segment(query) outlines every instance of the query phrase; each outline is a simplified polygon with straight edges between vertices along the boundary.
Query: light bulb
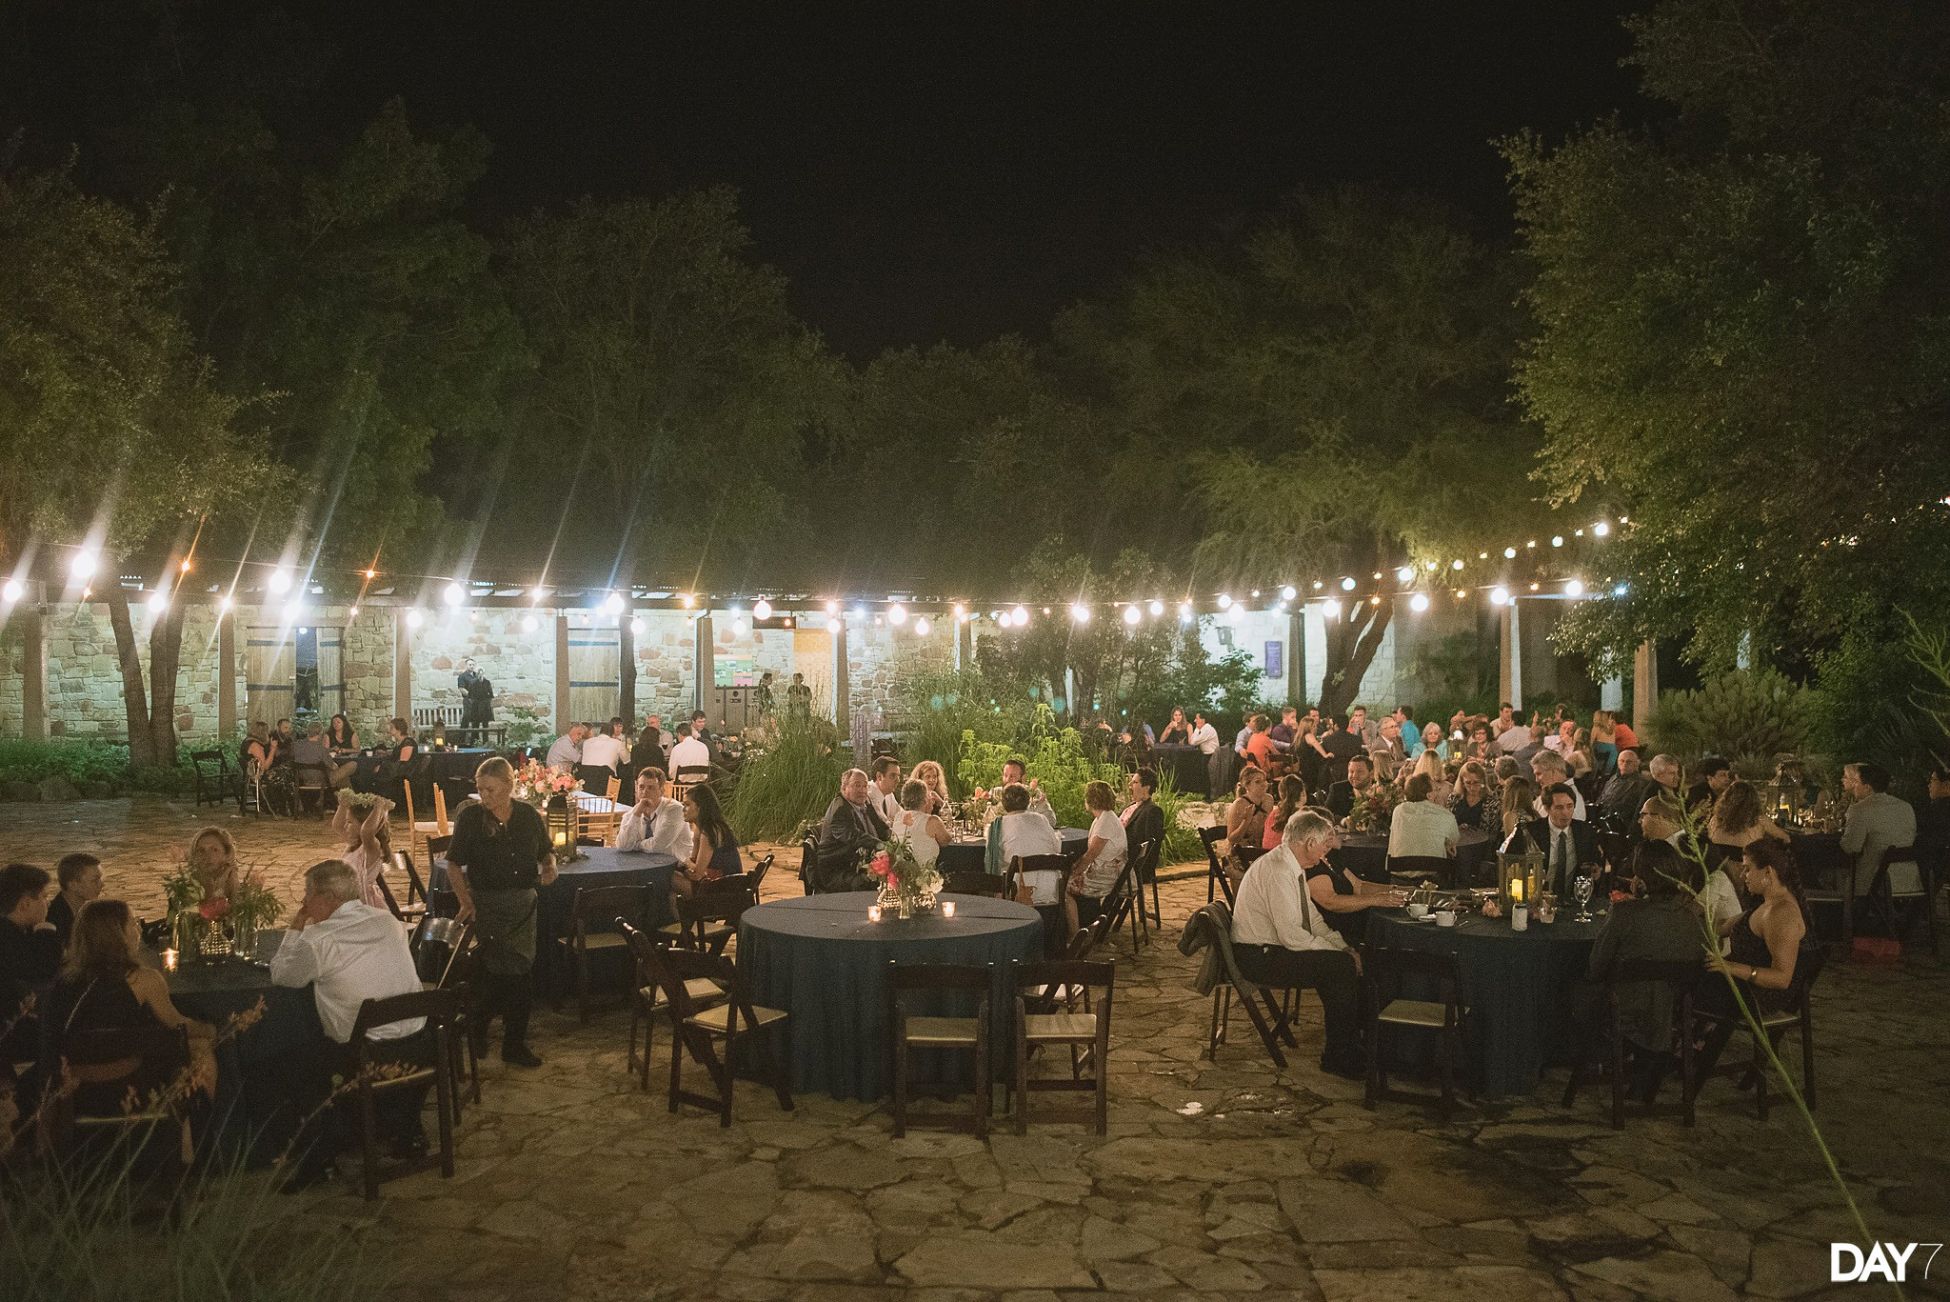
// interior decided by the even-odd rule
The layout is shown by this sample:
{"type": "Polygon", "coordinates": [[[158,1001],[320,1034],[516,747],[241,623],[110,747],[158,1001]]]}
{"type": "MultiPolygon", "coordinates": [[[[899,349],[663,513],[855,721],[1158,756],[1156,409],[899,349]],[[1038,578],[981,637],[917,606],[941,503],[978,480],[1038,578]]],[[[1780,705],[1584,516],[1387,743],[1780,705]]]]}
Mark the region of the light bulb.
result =
{"type": "Polygon", "coordinates": [[[1345,576],[1340,582],[1340,586],[1343,591],[1352,591],[1356,585],[1356,580],[1350,576],[1345,576]]]}
{"type": "Polygon", "coordinates": [[[896,602],[891,605],[887,612],[887,620],[895,626],[900,626],[906,622],[908,615],[907,610],[903,604],[896,602]]]}
{"type": "Polygon", "coordinates": [[[1228,610],[1232,604],[1232,598],[1226,593],[1222,593],[1218,595],[1217,603],[1218,607],[1221,611],[1228,610]]]}
{"type": "Polygon", "coordinates": [[[289,571],[283,568],[274,569],[269,578],[267,584],[268,590],[274,594],[282,594],[290,590],[293,584],[293,578],[289,571]]]}
{"type": "Polygon", "coordinates": [[[1499,585],[1490,591],[1490,600],[1493,605],[1500,606],[1507,604],[1510,599],[1510,594],[1507,588],[1499,585]]]}
{"type": "Polygon", "coordinates": [[[1073,604],[1070,608],[1070,614],[1074,621],[1080,624],[1088,623],[1091,617],[1091,609],[1081,602],[1073,604]]]}
{"type": "Polygon", "coordinates": [[[1551,546],[1554,548],[1561,548],[1564,544],[1564,539],[1563,535],[1554,535],[1551,540],[1551,546]]]}
{"type": "Polygon", "coordinates": [[[532,614],[526,614],[521,618],[520,625],[522,632],[532,634],[539,629],[539,620],[532,614]]]}
{"type": "Polygon", "coordinates": [[[642,618],[633,618],[630,622],[630,627],[633,637],[641,637],[644,631],[644,624],[642,618]]]}
{"type": "Polygon", "coordinates": [[[1591,527],[1591,531],[1594,536],[1601,538],[1608,536],[1611,527],[1608,521],[1601,520],[1594,523],[1591,527]]]}
{"type": "Polygon", "coordinates": [[[838,601],[830,600],[825,603],[825,611],[830,616],[837,616],[840,612],[840,606],[838,601]]]}
{"type": "Polygon", "coordinates": [[[1292,584],[1286,584],[1281,589],[1281,596],[1284,601],[1292,601],[1297,595],[1297,590],[1292,584]]]}
{"type": "Polygon", "coordinates": [[[1134,626],[1138,624],[1143,616],[1139,608],[1134,604],[1125,607],[1122,618],[1127,625],[1134,626]]]}
{"type": "Polygon", "coordinates": [[[85,581],[95,575],[99,562],[99,555],[91,549],[84,549],[76,552],[70,563],[70,576],[77,581],[85,581]]]}
{"type": "Polygon", "coordinates": [[[442,598],[449,607],[458,607],[464,602],[466,595],[464,588],[457,582],[452,582],[446,588],[442,598]]]}
{"type": "Polygon", "coordinates": [[[611,615],[620,615],[624,608],[624,602],[620,594],[610,593],[604,602],[604,610],[611,615]]]}
{"type": "Polygon", "coordinates": [[[1629,584],[1622,582],[1615,585],[1612,591],[1614,596],[1619,597],[1625,597],[1629,591],[1629,584]]]}
{"type": "Polygon", "coordinates": [[[233,601],[230,595],[226,594],[219,600],[219,609],[220,613],[227,613],[233,608],[233,601]]]}
{"type": "Polygon", "coordinates": [[[1405,585],[1413,581],[1414,577],[1414,570],[1412,566],[1403,566],[1396,571],[1396,577],[1398,582],[1405,585]]]}
{"type": "Polygon", "coordinates": [[[696,594],[689,592],[684,592],[680,598],[680,603],[683,608],[688,609],[695,608],[697,601],[696,594]]]}
{"type": "Polygon", "coordinates": [[[1160,600],[1154,599],[1149,602],[1147,609],[1150,615],[1155,618],[1161,616],[1164,612],[1164,603],[1160,600]]]}
{"type": "Polygon", "coordinates": [[[1010,612],[1010,622],[1017,627],[1023,627],[1028,623],[1029,617],[1027,609],[1019,605],[1010,612]]]}
{"type": "Polygon", "coordinates": [[[771,603],[765,597],[761,597],[754,603],[752,613],[756,620],[763,621],[771,618],[773,611],[771,603]]]}
{"type": "Polygon", "coordinates": [[[1431,602],[1427,594],[1418,592],[1410,598],[1410,607],[1414,612],[1419,613],[1427,611],[1431,602]]]}
{"type": "Polygon", "coordinates": [[[1451,569],[1458,572],[1464,568],[1464,561],[1459,558],[1452,560],[1451,569]]]}
{"type": "Polygon", "coordinates": [[[932,627],[930,620],[925,615],[917,618],[914,624],[914,631],[917,636],[925,637],[930,634],[932,627]]]}
{"type": "Polygon", "coordinates": [[[531,589],[529,595],[532,603],[538,605],[543,601],[547,594],[547,590],[540,585],[531,589]]]}
{"type": "Polygon", "coordinates": [[[356,619],[359,613],[359,607],[355,605],[348,608],[348,619],[356,619]]]}
{"type": "Polygon", "coordinates": [[[152,612],[159,613],[167,609],[169,602],[168,592],[159,588],[150,594],[147,600],[147,605],[152,612]]]}
{"type": "Polygon", "coordinates": [[[1506,559],[1514,559],[1517,554],[1517,549],[1513,546],[1509,546],[1504,549],[1503,554],[1506,559]]]}
{"type": "Polygon", "coordinates": [[[1325,618],[1330,619],[1340,618],[1342,611],[1342,604],[1338,599],[1330,598],[1322,604],[1322,611],[1325,618]]]}
{"type": "Polygon", "coordinates": [[[1195,615],[1191,603],[1185,602],[1179,606],[1179,617],[1181,624],[1189,626],[1195,622],[1195,615]]]}
{"type": "Polygon", "coordinates": [[[9,578],[0,588],[0,598],[9,604],[18,602],[24,596],[24,587],[17,579],[9,578]]]}
{"type": "Polygon", "coordinates": [[[968,618],[968,613],[964,604],[958,602],[953,605],[953,616],[957,622],[965,622],[968,618]]]}
{"type": "Polygon", "coordinates": [[[421,627],[424,618],[421,612],[417,609],[411,609],[407,615],[407,622],[409,627],[416,629],[421,627]]]}
{"type": "Polygon", "coordinates": [[[1567,595],[1574,598],[1581,596],[1584,592],[1584,584],[1578,578],[1572,578],[1565,583],[1564,590],[1567,595]]]}

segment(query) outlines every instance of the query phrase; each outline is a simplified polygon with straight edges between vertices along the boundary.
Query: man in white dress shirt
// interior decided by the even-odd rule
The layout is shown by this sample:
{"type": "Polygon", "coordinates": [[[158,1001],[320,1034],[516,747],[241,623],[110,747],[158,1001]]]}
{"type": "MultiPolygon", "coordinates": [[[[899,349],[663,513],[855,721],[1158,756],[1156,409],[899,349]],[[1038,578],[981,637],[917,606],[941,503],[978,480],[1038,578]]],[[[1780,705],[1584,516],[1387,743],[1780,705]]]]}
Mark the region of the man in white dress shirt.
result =
{"type": "Polygon", "coordinates": [[[635,804],[623,814],[615,843],[616,850],[671,854],[681,862],[688,862],[693,848],[692,832],[680,802],[666,797],[666,775],[661,769],[650,767],[639,771],[635,780],[635,804]]]}
{"type": "Polygon", "coordinates": [[[1323,1005],[1325,1045],[1320,1064],[1323,1071],[1350,1079],[1362,1079],[1366,1071],[1359,1024],[1360,960],[1307,896],[1306,871],[1322,862],[1338,841],[1332,822],[1312,810],[1302,810],[1288,819],[1281,847],[1254,860],[1239,886],[1233,911],[1232,946],[1241,971],[1248,979],[1278,991],[1305,985],[1314,988],[1323,1005]]]}
{"type": "MultiPolygon", "coordinates": [[[[305,896],[272,959],[269,974],[274,985],[299,988],[310,984],[325,1039],[294,1072],[305,1095],[302,1115],[309,1119],[293,1149],[302,1156],[284,1184],[287,1189],[302,1188],[330,1177],[332,1160],[349,1139],[333,1108],[324,1106],[333,1093],[333,1076],[350,1078],[356,1070],[356,1049],[350,1042],[362,1003],[422,990],[403,925],[388,912],[362,903],[357,872],[342,860],[325,860],[305,871],[305,896]]],[[[432,1064],[435,1047],[422,1018],[372,1028],[366,1036],[374,1044],[370,1061],[376,1066],[422,1067],[432,1064]]],[[[388,1090],[378,1098],[396,1155],[424,1152],[425,1140],[419,1117],[426,1088],[388,1090]]]]}
{"type": "Polygon", "coordinates": [[[709,767],[711,762],[710,750],[707,744],[696,737],[689,723],[680,723],[676,730],[677,740],[671,749],[670,760],[673,773],[681,776],[687,767],[709,767]]]}
{"type": "Polygon", "coordinates": [[[872,787],[869,793],[869,801],[882,818],[891,828],[902,809],[899,798],[901,784],[901,765],[894,756],[882,756],[874,762],[872,773],[872,787]]]}
{"type": "Polygon", "coordinates": [[[603,731],[591,730],[591,734],[582,742],[579,764],[585,767],[599,767],[608,769],[612,774],[618,773],[622,764],[628,759],[629,747],[620,735],[622,720],[613,719],[609,730],[603,731]]]}
{"type": "Polygon", "coordinates": [[[1216,729],[1201,711],[1194,714],[1194,726],[1189,737],[1189,744],[1198,747],[1205,758],[1208,770],[1209,797],[1214,800],[1221,799],[1225,791],[1225,772],[1220,749],[1221,743],[1216,729]]]}

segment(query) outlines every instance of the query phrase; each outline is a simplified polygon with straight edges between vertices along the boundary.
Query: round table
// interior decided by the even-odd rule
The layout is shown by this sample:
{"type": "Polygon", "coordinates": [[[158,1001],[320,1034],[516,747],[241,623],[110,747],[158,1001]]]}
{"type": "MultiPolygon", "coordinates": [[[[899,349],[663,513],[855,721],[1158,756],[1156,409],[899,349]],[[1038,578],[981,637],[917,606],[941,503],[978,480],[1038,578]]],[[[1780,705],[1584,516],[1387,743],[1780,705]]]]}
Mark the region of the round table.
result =
{"type": "MultiPolygon", "coordinates": [[[[1363,880],[1386,883],[1390,880],[1387,868],[1387,835],[1354,832],[1343,836],[1341,846],[1329,855],[1335,865],[1363,880]]],[[[1460,833],[1454,864],[1457,885],[1472,881],[1477,867],[1494,856],[1495,847],[1488,834],[1478,829],[1464,827],[1460,833]]]]}
{"type": "MultiPolygon", "coordinates": [[[[986,872],[986,839],[982,837],[957,839],[942,847],[937,862],[937,869],[945,875],[956,872],[986,872]]],[[[1059,828],[1058,833],[1063,855],[1073,861],[1082,855],[1087,846],[1089,834],[1086,828],[1059,828]]]]}
{"type": "Polygon", "coordinates": [[[232,958],[187,964],[164,974],[172,1001],[184,1015],[213,1025],[222,1036],[229,1018],[263,1004],[263,1015],[246,1028],[224,1039],[217,1047],[218,1090],[215,1107],[217,1139],[227,1151],[242,1154],[252,1166],[266,1163],[279,1156],[302,1120],[289,1066],[301,1052],[307,1062],[324,1035],[311,989],[273,986],[268,968],[286,933],[275,929],[259,935],[256,963],[232,958]]]}
{"type": "MultiPolygon", "coordinates": [[[[569,935],[576,893],[580,888],[625,885],[647,885],[650,895],[647,925],[653,929],[672,921],[669,900],[675,857],[664,852],[622,851],[609,847],[583,846],[581,859],[559,865],[556,881],[538,888],[536,979],[537,990],[548,996],[565,992],[569,985],[569,968],[555,939],[569,935]]],[[[429,889],[443,891],[440,912],[452,912],[453,895],[444,891],[446,865],[444,859],[433,864],[429,889]]],[[[603,961],[600,955],[592,954],[592,961],[603,961]]]]}
{"type": "MultiPolygon", "coordinates": [[[[745,911],[740,926],[737,957],[754,1003],[790,1012],[792,1086],[796,1092],[820,1091],[841,1099],[877,1100],[890,1093],[888,962],[993,965],[994,979],[990,995],[991,1062],[999,1068],[1008,1059],[1014,996],[1009,984],[1010,963],[1037,961],[1042,957],[1043,922],[1034,909],[1011,901],[960,895],[940,896],[957,904],[954,919],[927,912],[908,919],[867,920],[873,892],[851,892],[777,900],[745,911]]],[[[922,1055],[910,1059],[918,1081],[957,1071],[972,1079],[969,1055],[922,1055]]],[[[938,998],[915,997],[910,1009],[928,1015],[972,1015],[973,1006],[946,994],[938,998]]]]}
{"type": "MultiPolygon", "coordinates": [[[[1508,921],[1465,914],[1452,929],[1409,920],[1402,911],[1369,910],[1368,937],[1371,946],[1457,954],[1459,961],[1462,1003],[1470,1010],[1469,1072],[1473,1088],[1486,1098],[1532,1094],[1547,1066],[1567,1061],[1575,1043],[1571,1012],[1572,991],[1584,978],[1592,947],[1605,921],[1601,912],[1592,923],[1573,923],[1574,905],[1561,906],[1556,922],[1545,926],[1533,919],[1525,932],[1512,931],[1508,921]]],[[[1435,1043],[1431,1036],[1388,1033],[1391,1063],[1412,1070],[1432,1070],[1435,1043]]],[[[1407,997],[1435,998],[1433,988],[1418,989],[1411,979],[1403,982],[1407,997]]]]}

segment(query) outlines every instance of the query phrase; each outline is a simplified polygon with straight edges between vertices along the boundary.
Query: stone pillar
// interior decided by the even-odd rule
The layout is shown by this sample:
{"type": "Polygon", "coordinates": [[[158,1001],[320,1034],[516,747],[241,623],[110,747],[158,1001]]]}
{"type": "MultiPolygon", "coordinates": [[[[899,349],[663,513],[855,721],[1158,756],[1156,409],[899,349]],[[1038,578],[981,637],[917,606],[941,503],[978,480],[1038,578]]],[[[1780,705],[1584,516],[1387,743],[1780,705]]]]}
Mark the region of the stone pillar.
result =
{"type": "Polygon", "coordinates": [[[567,614],[558,613],[555,619],[555,633],[553,729],[558,734],[566,733],[570,725],[571,681],[569,622],[567,614]]]}
{"type": "Polygon", "coordinates": [[[218,611],[218,660],[216,672],[217,710],[217,725],[220,740],[227,742],[236,736],[238,719],[237,704],[237,667],[234,611],[218,611]]]}
{"type": "Polygon", "coordinates": [[[633,624],[633,605],[627,602],[619,621],[618,636],[619,660],[619,701],[617,713],[626,720],[626,732],[633,735],[636,730],[636,661],[633,624]]]}
{"type": "Polygon", "coordinates": [[[23,601],[16,609],[12,620],[19,627],[22,645],[22,737],[31,741],[44,741],[48,737],[46,700],[47,650],[45,607],[36,601],[33,605],[23,601]]]}
{"type": "Polygon", "coordinates": [[[1522,657],[1521,634],[1517,600],[1514,596],[1500,611],[1499,622],[1500,648],[1499,700],[1510,703],[1521,712],[1522,706],[1522,657]]]}
{"type": "Polygon", "coordinates": [[[1751,631],[1741,633],[1736,650],[1736,669],[1743,671],[1752,670],[1754,666],[1753,643],[1753,635],[1751,631]]]}
{"type": "Polygon", "coordinates": [[[1658,704],[1659,687],[1656,643],[1648,638],[1637,649],[1634,660],[1633,678],[1634,684],[1634,704],[1632,724],[1635,733],[1643,737],[1658,704]]]}
{"type": "Polygon", "coordinates": [[[834,722],[844,736],[850,728],[850,703],[848,638],[846,621],[838,617],[831,626],[833,665],[831,680],[833,696],[834,722]]]}
{"type": "Polygon", "coordinates": [[[973,621],[955,619],[953,626],[953,668],[959,673],[973,668],[973,621]]]}
{"type": "Polygon", "coordinates": [[[395,632],[394,647],[394,712],[396,717],[406,720],[410,729],[412,722],[411,630],[404,611],[394,607],[392,614],[395,632]]]}
{"type": "Polygon", "coordinates": [[[1600,683],[1601,698],[1599,708],[1609,711],[1616,712],[1623,708],[1623,678],[1615,674],[1600,683]]]}
{"type": "Polygon", "coordinates": [[[715,687],[715,658],[714,621],[709,612],[698,615],[694,625],[695,639],[693,710],[705,710],[707,715],[715,713],[705,703],[713,698],[715,687]]]}
{"type": "Polygon", "coordinates": [[[1297,704],[1305,700],[1305,620],[1302,608],[1297,608],[1289,614],[1286,655],[1286,703],[1297,704]]]}

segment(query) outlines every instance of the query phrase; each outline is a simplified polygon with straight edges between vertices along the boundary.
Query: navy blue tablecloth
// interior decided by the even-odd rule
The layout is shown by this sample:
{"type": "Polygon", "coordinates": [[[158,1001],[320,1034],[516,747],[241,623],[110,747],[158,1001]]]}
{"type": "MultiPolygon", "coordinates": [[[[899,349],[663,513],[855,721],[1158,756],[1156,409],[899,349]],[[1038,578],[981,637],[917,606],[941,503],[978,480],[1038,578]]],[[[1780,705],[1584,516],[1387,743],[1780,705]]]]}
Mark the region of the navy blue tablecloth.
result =
{"type": "MultiPolygon", "coordinates": [[[[1583,978],[1604,915],[1589,924],[1571,922],[1574,906],[1561,907],[1556,923],[1545,925],[1533,920],[1524,932],[1513,932],[1507,920],[1465,915],[1454,928],[1441,928],[1431,922],[1412,922],[1395,910],[1369,910],[1368,936],[1370,945],[1459,955],[1462,1003],[1470,1010],[1470,1079],[1479,1096],[1524,1096],[1535,1090],[1546,1067],[1569,1062],[1575,1043],[1571,1018],[1573,990],[1583,978]]],[[[1432,1071],[1436,1042],[1434,1035],[1384,1030],[1391,1066],[1410,1071],[1432,1071]]],[[[1434,989],[1405,982],[1407,998],[1435,998],[1434,989]]]]}
{"type": "MultiPolygon", "coordinates": [[[[1332,852],[1330,858],[1336,866],[1363,880],[1385,884],[1390,880],[1387,870],[1387,836],[1364,833],[1343,835],[1343,844],[1332,852]]],[[[1459,839],[1454,864],[1457,885],[1471,882],[1477,865],[1493,858],[1495,848],[1486,834],[1475,828],[1463,828],[1459,839]]]]}
{"type": "MultiPolygon", "coordinates": [[[[739,930],[738,959],[754,1003],[790,1012],[791,1078],[794,1091],[823,1092],[840,1099],[876,1100],[891,1093],[890,1039],[887,976],[888,963],[993,965],[995,977],[991,992],[991,1057],[998,1070],[1012,1052],[1013,991],[1008,985],[1010,964],[1041,959],[1043,923],[1034,909],[1009,901],[952,895],[958,914],[951,919],[932,914],[870,922],[866,914],[874,893],[854,892],[778,900],[746,911],[739,930]]],[[[929,1005],[917,997],[910,1010],[927,1015],[972,1015],[975,1009],[946,999],[929,1005]]],[[[915,1063],[918,1078],[951,1071],[971,1080],[971,1064],[963,1053],[955,1063],[915,1063]]]]}
{"type": "Polygon", "coordinates": [[[184,1015],[214,1025],[220,1039],[216,1052],[218,1087],[214,1111],[217,1143],[222,1152],[241,1155],[252,1165],[264,1165],[281,1154],[298,1129],[305,1084],[295,1073],[316,1059],[309,1050],[324,1038],[311,988],[274,987],[267,966],[285,934],[274,930],[259,937],[256,964],[235,959],[183,965],[177,972],[164,974],[172,1001],[184,1015]],[[264,1009],[247,1026],[231,1031],[231,1018],[253,1011],[261,1001],[264,1009]]]}
{"type": "MultiPolygon", "coordinates": [[[[981,872],[986,870],[986,840],[978,838],[973,840],[958,840],[942,847],[936,866],[944,875],[953,872],[981,872]]],[[[1088,830],[1078,828],[1060,828],[1058,832],[1063,855],[1073,861],[1082,855],[1088,844],[1088,830]]]]}

